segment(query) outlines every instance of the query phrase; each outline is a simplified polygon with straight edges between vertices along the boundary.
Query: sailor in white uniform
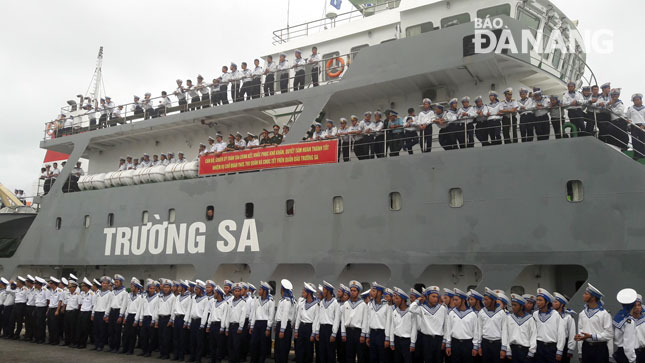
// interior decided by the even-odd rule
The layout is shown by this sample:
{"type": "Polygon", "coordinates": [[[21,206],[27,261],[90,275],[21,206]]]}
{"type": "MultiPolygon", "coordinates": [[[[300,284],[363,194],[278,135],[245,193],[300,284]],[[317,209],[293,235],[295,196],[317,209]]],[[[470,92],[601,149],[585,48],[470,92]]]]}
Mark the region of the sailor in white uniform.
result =
{"type": "Polygon", "coordinates": [[[417,326],[418,332],[416,348],[421,350],[422,354],[422,360],[426,362],[441,362],[442,358],[442,345],[447,326],[445,323],[448,312],[448,308],[440,302],[440,297],[441,289],[437,286],[430,286],[422,289],[422,296],[410,305],[410,311],[417,316],[417,326]]]}
{"type": "Polygon", "coordinates": [[[243,136],[238,130],[235,135],[235,140],[234,145],[236,150],[243,150],[245,149],[247,144],[245,140],[244,141],[243,136]]]}
{"type": "Polygon", "coordinates": [[[636,350],[638,347],[638,341],[636,327],[637,322],[631,314],[638,299],[638,295],[636,291],[630,288],[626,288],[619,291],[617,295],[618,302],[622,305],[622,309],[613,317],[614,337],[614,352],[613,357],[616,362],[627,362],[632,363],[637,362],[636,350]]]}
{"type": "Polygon", "coordinates": [[[178,154],[178,158],[176,159],[176,163],[182,164],[187,162],[187,160],[184,155],[184,152],[182,151],[180,151],[176,154],[178,154]]]}
{"type": "Polygon", "coordinates": [[[231,80],[231,75],[228,71],[228,67],[223,65],[222,70],[222,74],[220,77],[220,82],[217,101],[223,105],[229,103],[228,98],[228,86],[231,80]]]}
{"type": "Polygon", "coordinates": [[[107,328],[111,306],[111,302],[114,296],[110,288],[111,279],[107,276],[103,276],[100,280],[101,289],[96,295],[92,312],[93,329],[93,333],[95,341],[95,350],[102,351],[104,346],[107,342],[107,328]]]}
{"type": "Polygon", "coordinates": [[[502,338],[505,332],[505,323],[507,314],[497,302],[500,298],[498,294],[486,286],[483,300],[484,306],[478,315],[481,331],[481,346],[478,353],[483,357],[483,362],[491,362],[499,359],[502,346],[502,338]]]}
{"type": "Polygon", "coordinates": [[[126,308],[124,312],[123,337],[123,345],[121,353],[132,355],[134,351],[136,338],[137,315],[145,297],[141,293],[143,288],[138,279],[133,277],[130,284],[131,292],[126,295],[126,308]]]}
{"type": "Polygon", "coordinates": [[[144,153],[143,156],[144,157],[142,161],[140,162],[139,167],[142,168],[150,167],[152,166],[152,162],[148,153],[144,153]]]}
{"type": "Polygon", "coordinates": [[[211,361],[216,362],[220,362],[224,359],[226,352],[226,348],[227,338],[224,332],[228,330],[230,303],[224,299],[225,293],[221,286],[216,285],[214,289],[214,298],[210,300],[208,324],[206,326],[206,331],[209,335],[209,345],[211,357],[211,361]]]}
{"type": "Polygon", "coordinates": [[[258,141],[257,135],[253,134],[254,133],[247,132],[248,140],[247,145],[246,143],[246,148],[253,149],[251,148],[256,148],[260,146],[259,139],[258,141]]]}
{"type": "Polygon", "coordinates": [[[517,294],[511,294],[511,301],[512,313],[507,315],[504,322],[505,326],[504,333],[502,336],[502,353],[501,358],[512,358],[512,362],[527,362],[535,355],[537,340],[536,324],[533,316],[525,311],[526,300],[521,296],[517,294]]]}
{"type": "Polygon", "coordinates": [[[538,310],[532,314],[536,323],[536,330],[537,346],[535,358],[537,362],[553,362],[554,359],[561,360],[564,348],[565,348],[566,332],[564,321],[558,312],[553,310],[552,305],[555,297],[545,289],[539,288],[537,292],[536,302],[538,310]]]}
{"type": "Polygon", "coordinates": [[[290,66],[288,60],[286,60],[286,53],[281,53],[279,59],[278,67],[277,68],[279,72],[279,77],[280,93],[287,93],[289,90],[290,66]]]}
{"type": "Polygon", "coordinates": [[[275,316],[276,327],[275,348],[275,359],[276,363],[287,363],[291,344],[292,330],[292,325],[295,320],[294,316],[296,308],[295,301],[293,297],[293,285],[289,280],[283,279],[280,284],[281,292],[281,298],[278,304],[275,316]]]}
{"type": "Polygon", "coordinates": [[[367,317],[363,323],[362,335],[366,338],[366,343],[369,347],[369,356],[371,362],[385,362],[385,349],[389,348],[390,344],[390,329],[389,320],[392,309],[389,308],[388,303],[382,298],[385,291],[385,286],[373,281],[370,294],[372,299],[367,306],[367,317]]]}
{"type": "Polygon", "coordinates": [[[630,128],[632,139],[632,144],[634,151],[634,159],[645,158],[645,106],[643,106],[643,95],[639,93],[635,93],[631,98],[633,105],[628,107],[625,113],[625,117],[630,126],[630,128]]]}
{"type": "Polygon", "coordinates": [[[323,281],[323,298],[320,302],[318,317],[317,322],[314,327],[316,338],[320,345],[320,357],[321,363],[334,363],[336,359],[335,350],[336,335],[340,324],[340,308],[338,302],[334,296],[335,287],[326,281],[323,281]]]}
{"type": "Polygon", "coordinates": [[[194,88],[198,91],[201,96],[201,99],[200,99],[202,106],[197,108],[206,108],[210,107],[211,100],[210,99],[210,91],[207,84],[204,82],[204,78],[200,73],[197,77],[197,83],[194,88]]]}
{"type": "Polygon", "coordinates": [[[244,324],[246,318],[247,304],[246,300],[242,298],[242,285],[239,281],[238,283],[233,284],[232,290],[233,292],[233,297],[230,301],[231,307],[229,315],[229,325],[227,330],[228,338],[228,358],[230,363],[239,363],[242,350],[242,335],[244,324]]]}
{"type": "Polygon", "coordinates": [[[575,340],[576,330],[575,321],[572,315],[573,311],[567,309],[565,304],[568,304],[568,298],[562,294],[554,292],[555,299],[553,303],[553,308],[559,313],[563,320],[565,328],[565,347],[563,351],[562,360],[564,362],[569,362],[576,348],[575,340]]]}
{"type": "Polygon", "coordinates": [[[642,304],[642,296],[638,293],[636,302],[632,311],[632,316],[635,320],[636,326],[636,333],[637,339],[636,350],[637,362],[641,362],[645,361],[645,315],[643,315],[642,304]]]}
{"type": "Polygon", "coordinates": [[[139,311],[137,314],[136,319],[139,324],[140,330],[140,334],[139,338],[142,351],[139,356],[150,357],[152,352],[152,347],[151,343],[152,339],[153,329],[158,320],[158,305],[160,300],[156,290],[155,281],[146,281],[146,292],[140,305],[139,311]]]}
{"type": "Polygon", "coordinates": [[[236,63],[231,63],[230,68],[231,72],[229,74],[229,79],[231,86],[231,93],[232,101],[235,102],[240,101],[240,82],[244,76],[240,71],[238,71],[236,63]]]}
{"type": "Polygon", "coordinates": [[[304,89],[305,85],[305,71],[306,61],[302,57],[302,52],[298,48],[295,52],[295,56],[294,63],[293,67],[295,72],[293,86],[294,91],[304,89]]]}
{"type": "Polygon", "coordinates": [[[266,59],[266,65],[264,73],[265,74],[264,91],[264,96],[267,97],[271,95],[274,95],[275,91],[274,92],[275,84],[275,75],[278,69],[277,63],[273,61],[272,55],[268,55],[266,59]]]}
{"type": "Polygon", "coordinates": [[[159,339],[160,359],[169,359],[169,351],[172,340],[172,322],[171,317],[174,311],[174,306],[176,303],[176,299],[175,295],[171,293],[173,282],[168,279],[162,279],[162,291],[159,295],[159,300],[157,306],[157,319],[154,327],[158,329],[159,339]]]}
{"type": "Polygon", "coordinates": [[[429,98],[425,98],[422,102],[422,109],[419,113],[415,121],[416,125],[420,132],[421,147],[423,152],[430,152],[432,147],[432,135],[433,131],[432,127],[435,116],[432,107],[432,102],[429,98]]]}
{"type": "Polygon", "coordinates": [[[223,137],[220,133],[216,133],[216,142],[214,143],[208,153],[215,154],[215,156],[219,156],[225,151],[227,146],[226,142],[223,141],[223,137]]]}
{"type": "MultiPolygon", "coordinates": [[[[92,312],[96,298],[95,292],[91,291],[92,283],[85,277],[81,283],[80,302],[80,310],[78,324],[79,333],[78,346],[79,349],[85,349],[92,324],[91,320],[92,312]]],[[[39,300],[37,295],[36,302],[36,313],[38,312],[39,300]]],[[[36,341],[37,343],[40,337],[36,336],[36,341]]],[[[42,332],[44,338],[44,328],[42,332]]],[[[38,328],[36,332],[38,335],[38,328]]]]}
{"type": "Polygon", "coordinates": [[[264,69],[258,64],[260,63],[259,59],[254,59],[254,68],[251,73],[253,78],[252,84],[251,97],[252,99],[260,98],[262,88],[261,84],[262,76],[264,73],[264,69]]]}
{"type": "MultiPolygon", "coordinates": [[[[24,341],[33,341],[34,337],[34,321],[35,299],[36,289],[34,285],[36,283],[36,279],[32,275],[27,275],[27,286],[29,290],[25,311],[25,330],[24,341]]],[[[0,317],[1,315],[1,307],[2,303],[0,300],[0,317]]]]}
{"type": "Polygon", "coordinates": [[[532,315],[532,314],[535,310],[536,296],[528,293],[521,296],[525,299],[525,301],[524,310],[528,313],[532,315]]]}
{"type": "Polygon", "coordinates": [[[200,101],[199,93],[195,85],[193,85],[192,80],[188,79],[187,81],[186,79],[186,85],[185,89],[187,94],[187,98],[190,98],[190,101],[189,110],[195,110],[199,108],[197,105],[200,101]]]}
{"type": "Polygon", "coordinates": [[[252,305],[252,310],[249,316],[250,321],[249,330],[251,337],[250,347],[251,355],[251,361],[254,362],[264,363],[265,359],[270,354],[271,334],[275,312],[275,304],[270,293],[271,287],[268,282],[260,281],[259,297],[256,302],[252,305]]]}
{"type": "Polygon", "coordinates": [[[322,131],[322,138],[325,139],[333,139],[337,137],[337,129],[334,125],[334,124],[333,120],[326,120],[326,126],[325,130],[322,131]]]}
{"type": "Polygon", "coordinates": [[[319,73],[321,61],[321,58],[315,45],[312,49],[312,55],[308,58],[307,62],[311,67],[311,78],[313,86],[315,87],[319,86],[319,73]]]}
{"type": "Polygon", "coordinates": [[[504,144],[514,143],[518,143],[517,132],[517,112],[519,108],[519,104],[516,100],[512,98],[513,92],[513,88],[508,88],[504,91],[505,99],[501,102],[502,106],[501,112],[503,128],[504,144]]]}
{"type": "Polygon", "coordinates": [[[184,349],[187,344],[186,337],[187,337],[186,330],[189,326],[189,316],[193,300],[189,291],[188,292],[189,286],[188,282],[184,280],[180,280],[177,285],[177,292],[176,299],[170,321],[171,321],[173,329],[173,339],[174,359],[182,361],[184,360],[184,349]]]}
{"type": "Polygon", "coordinates": [[[208,311],[208,306],[209,300],[205,293],[205,283],[200,280],[195,280],[194,293],[191,309],[188,320],[190,323],[190,359],[193,361],[202,357],[203,353],[204,335],[204,328],[207,323],[208,311]]]}
{"type": "Polygon", "coordinates": [[[14,295],[14,306],[10,318],[8,336],[12,339],[18,339],[22,330],[24,317],[29,290],[26,286],[26,278],[18,275],[16,282],[16,287],[14,295]]]}
{"type": "Polygon", "coordinates": [[[319,308],[318,300],[314,297],[318,290],[310,283],[304,283],[304,290],[306,293],[306,297],[299,305],[296,313],[294,339],[296,340],[295,350],[297,362],[313,362],[313,344],[315,336],[314,326],[317,324],[319,308]]]}
{"type": "Polygon", "coordinates": [[[62,302],[64,294],[63,290],[58,287],[60,280],[50,275],[48,295],[47,296],[48,303],[47,318],[47,324],[49,335],[49,344],[55,345],[59,344],[60,337],[59,322],[59,314],[61,314],[62,302]]]}
{"type": "Polygon", "coordinates": [[[481,330],[478,316],[467,304],[467,294],[459,289],[455,288],[454,291],[453,303],[455,307],[449,312],[446,324],[447,324],[445,336],[446,342],[446,355],[451,357],[452,362],[472,362],[473,357],[477,355],[480,346],[481,336],[481,330]]]}
{"type": "Polygon", "coordinates": [[[399,362],[412,363],[412,354],[415,350],[417,335],[417,318],[415,314],[411,312],[407,304],[409,297],[401,288],[394,287],[393,299],[395,308],[391,314],[390,325],[390,348],[394,353],[394,361],[399,362]]]}
{"type": "Polygon", "coordinates": [[[240,93],[239,100],[242,101],[251,99],[254,85],[252,72],[247,66],[247,62],[241,62],[241,69],[240,73],[242,74],[242,79],[243,83],[240,89],[240,93]]]}
{"type": "Polygon", "coordinates": [[[519,123],[520,131],[522,142],[530,142],[534,140],[535,130],[535,116],[534,112],[535,104],[532,98],[528,97],[529,89],[521,87],[519,93],[520,91],[520,98],[517,102],[519,107],[518,110],[520,117],[519,123]]]}
{"type": "Polygon", "coordinates": [[[613,341],[612,319],[609,313],[603,308],[602,299],[604,295],[596,288],[592,285],[588,284],[583,297],[585,306],[578,316],[578,329],[574,339],[578,342],[578,351],[583,363],[594,362],[607,362],[609,358],[609,351],[608,342],[613,341]]]}
{"type": "Polygon", "coordinates": [[[179,106],[181,106],[182,107],[180,111],[181,112],[186,112],[186,107],[187,103],[186,98],[185,89],[182,84],[184,82],[180,79],[176,80],[177,87],[175,91],[174,90],[174,95],[177,97],[179,106]]]}
{"type": "Polygon", "coordinates": [[[489,91],[489,97],[490,103],[486,107],[488,112],[487,127],[488,131],[487,135],[490,140],[490,145],[499,145],[502,143],[501,134],[502,113],[501,112],[503,109],[503,104],[499,102],[498,95],[495,91],[489,91]]]}
{"type": "Polygon", "coordinates": [[[78,326],[77,322],[78,318],[80,303],[80,293],[78,290],[78,283],[73,280],[69,280],[69,290],[65,297],[64,330],[64,345],[69,346],[73,348],[77,347],[78,326]]]}
{"type": "Polygon", "coordinates": [[[364,356],[364,352],[361,345],[365,343],[365,336],[362,332],[367,316],[367,305],[360,297],[362,286],[359,281],[353,280],[349,282],[349,299],[342,304],[341,311],[341,331],[342,339],[345,343],[345,353],[346,361],[351,362],[355,362],[357,358],[359,362],[365,361],[367,357],[364,356]]]}

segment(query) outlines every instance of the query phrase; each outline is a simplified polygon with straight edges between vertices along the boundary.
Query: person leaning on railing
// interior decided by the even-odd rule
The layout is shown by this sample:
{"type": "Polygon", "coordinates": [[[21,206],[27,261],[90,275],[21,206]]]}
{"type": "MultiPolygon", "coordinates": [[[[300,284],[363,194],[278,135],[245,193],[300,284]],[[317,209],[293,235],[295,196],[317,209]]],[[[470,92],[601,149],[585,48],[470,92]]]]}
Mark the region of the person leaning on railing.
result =
{"type": "Polygon", "coordinates": [[[561,104],[564,108],[566,110],[569,121],[577,128],[579,137],[580,136],[585,133],[586,127],[584,120],[585,115],[581,107],[583,105],[584,101],[583,95],[580,92],[576,91],[576,82],[569,82],[567,86],[569,90],[563,95],[561,104]]]}
{"type": "Polygon", "coordinates": [[[520,130],[520,134],[522,142],[529,142],[533,141],[535,133],[535,104],[534,100],[528,97],[529,90],[525,88],[520,88],[520,98],[517,102],[519,107],[518,109],[520,116],[519,124],[520,130]]]}
{"type": "Polygon", "coordinates": [[[609,94],[611,90],[611,84],[608,82],[601,86],[601,94],[597,96],[597,101],[591,105],[597,109],[595,116],[596,116],[598,132],[598,138],[604,142],[609,143],[610,139],[610,135],[611,127],[609,126],[609,122],[611,119],[609,111],[606,109],[606,105],[611,99],[609,94]]]}
{"type": "Polygon", "coordinates": [[[619,99],[621,92],[621,88],[616,88],[610,90],[610,100],[605,106],[610,113],[610,126],[611,128],[609,132],[610,136],[610,143],[620,148],[621,150],[626,151],[629,143],[629,137],[627,123],[624,117],[624,103],[619,99]]]}
{"type": "Polygon", "coordinates": [[[630,127],[632,138],[632,144],[634,151],[634,159],[645,158],[645,108],[643,105],[643,94],[637,93],[632,96],[633,105],[628,108],[625,114],[625,117],[630,127]]]}
{"type": "Polygon", "coordinates": [[[347,124],[347,118],[340,118],[340,125],[337,129],[337,135],[339,139],[338,149],[338,155],[339,161],[342,153],[343,161],[346,162],[350,161],[350,129],[347,124]]]}

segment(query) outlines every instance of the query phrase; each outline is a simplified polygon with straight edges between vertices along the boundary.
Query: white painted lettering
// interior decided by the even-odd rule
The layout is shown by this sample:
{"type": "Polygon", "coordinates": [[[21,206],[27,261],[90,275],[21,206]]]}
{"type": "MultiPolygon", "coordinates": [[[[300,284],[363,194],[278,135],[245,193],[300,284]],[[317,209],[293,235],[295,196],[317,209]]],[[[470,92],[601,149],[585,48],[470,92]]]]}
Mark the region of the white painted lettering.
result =
{"type": "Polygon", "coordinates": [[[225,240],[217,240],[217,247],[220,252],[230,252],[234,250],[236,242],[235,238],[229,231],[236,231],[236,222],[232,220],[223,220],[219,225],[218,229],[219,235],[225,240]]]}

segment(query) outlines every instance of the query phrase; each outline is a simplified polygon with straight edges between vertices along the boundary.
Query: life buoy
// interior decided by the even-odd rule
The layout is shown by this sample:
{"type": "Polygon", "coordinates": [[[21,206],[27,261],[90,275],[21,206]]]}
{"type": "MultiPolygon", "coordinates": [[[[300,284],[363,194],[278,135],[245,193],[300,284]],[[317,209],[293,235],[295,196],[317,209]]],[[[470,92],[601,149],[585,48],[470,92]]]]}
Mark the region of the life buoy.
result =
{"type": "Polygon", "coordinates": [[[578,130],[577,126],[570,122],[566,122],[562,127],[563,133],[565,135],[569,137],[577,137],[578,135],[579,130],[578,130]],[[566,130],[567,129],[569,129],[570,130],[568,135],[567,135],[566,130]]]}
{"type": "Polygon", "coordinates": [[[336,78],[340,76],[343,72],[345,67],[345,61],[340,57],[335,57],[337,58],[332,58],[328,60],[326,64],[327,74],[330,78],[336,78]],[[334,59],[335,60],[336,60],[340,63],[340,67],[338,71],[334,72],[332,72],[331,67],[332,69],[334,59]]]}

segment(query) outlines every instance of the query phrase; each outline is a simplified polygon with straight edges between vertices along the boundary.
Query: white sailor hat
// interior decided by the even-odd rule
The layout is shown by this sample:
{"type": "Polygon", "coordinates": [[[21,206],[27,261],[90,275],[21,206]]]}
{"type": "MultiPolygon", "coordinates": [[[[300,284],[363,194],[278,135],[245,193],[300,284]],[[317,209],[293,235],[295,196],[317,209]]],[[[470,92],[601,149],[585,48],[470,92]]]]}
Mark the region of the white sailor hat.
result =
{"type": "MultiPolygon", "coordinates": [[[[121,280],[119,281],[124,282],[124,278],[123,276],[119,274],[115,274],[114,276],[114,280],[121,280]]],[[[144,156],[146,155],[148,154],[144,154],[144,156]]]]}
{"type": "Polygon", "coordinates": [[[78,280],[78,279],[74,274],[70,273],[69,276],[70,279],[74,280],[78,280]]]}
{"type": "Polygon", "coordinates": [[[491,95],[496,97],[498,96],[497,92],[494,91],[494,90],[490,90],[492,91],[489,91],[489,96],[491,96],[491,95]]]}
{"type": "Polygon", "coordinates": [[[567,86],[569,86],[573,85],[574,87],[576,86],[576,82],[574,81],[569,81],[567,84],[567,86]]]}
{"type": "Polygon", "coordinates": [[[253,283],[248,283],[248,290],[252,292],[255,292],[257,290],[255,286],[256,285],[251,284],[253,283]]]}
{"type": "Polygon", "coordinates": [[[291,291],[293,288],[293,286],[291,282],[287,279],[282,279],[281,281],[281,285],[283,289],[291,291]]]}
{"type": "Polygon", "coordinates": [[[328,124],[332,124],[333,126],[334,122],[334,121],[330,119],[326,119],[326,123],[328,124]]]}
{"type": "Polygon", "coordinates": [[[132,159],[132,156],[131,155],[127,155],[126,158],[127,159],[132,159]]]}
{"type": "Polygon", "coordinates": [[[247,289],[249,288],[249,284],[247,282],[241,281],[239,283],[243,289],[247,289]]]}
{"type": "Polygon", "coordinates": [[[519,91],[520,94],[525,93],[527,93],[528,95],[529,90],[527,88],[523,87],[521,87],[519,91]]]}
{"type": "Polygon", "coordinates": [[[197,79],[203,79],[204,77],[200,74],[198,74],[197,77],[197,79]]]}
{"type": "Polygon", "coordinates": [[[348,294],[349,296],[350,292],[350,289],[345,285],[341,283],[340,285],[339,283],[339,290],[340,290],[344,293],[348,294]]]}
{"type": "Polygon", "coordinates": [[[4,285],[8,285],[9,283],[9,282],[5,277],[1,277],[0,280],[4,285]]]}
{"type": "Polygon", "coordinates": [[[27,280],[33,283],[34,281],[35,283],[35,278],[29,274],[27,276],[27,280]]]}
{"type": "Polygon", "coordinates": [[[247,135],[253,137],[258,137],[256,135],[250,132],[247,132],[247,135]]]}
{"type": "Polygon", "coordinates": [[[160,153],[160,156],[167,156],[167,154],[165,153],[160,153]]]}
{"type": "Polygon", "coordinates": [[[65,285],[68,285],[69,281],[64,277],[61,278],[61,283],[65,285]]]}
{"type": "Polygon", "coordinates": [[[99,281],[102,283],[103,282],[107,282],[108,284],[111,283],[111,278],[108,276],[102,276],[99,281]]]}
{"type": "Polygon", "coordinates": [[[553,294],[556,300],[558,300],[560,303],[564,305],[568,304],[569,301],[567,297],[562,294],[558,293],[559,292],[554,292],[553,294]]]}
{"type": "Polygon", "coordinates": [[[422,296],[420,292],[413,288],[411,288],[410,291],[410,296],[414,296],[418,298],[420,298],[422,296]]]}
{"type": "Polygon", "coordinates": [[[174,152],[171,151],[171,152],[166,153],[169,155],[174,155],[174,152]]]}
{"type": "Polygon", "coordinates": [[[176,154],[180,155],[184,155],[184,152],[182,151],[178,151],[178,153],[176,154]]]}
{"type": "Polygon", "coordinates": [[[478,101],[482,101],[483,103],[483,99],[482,96],[479,96],[473,101],[477,102],[478,101]]]}
{"type": "Polygon", "coordinates": [[[370,111],[366,111],[365,113],[364,111],[364,116],[369,116],[367,115],[371,116],[373,113],[370,111]]]}
{"type": "Polygon", "coordinates": [[[503,302],[504,304],[508,305],[510,304],[510,300],[509,299],[503,291],[498,293],[498,300],[503,302]]]}
{"type": "Polygon", "coordinates": [[[74,280],[69,280],[69,285],[78,286],[78,282],[74,280]]]}
{"type": "MultiPolygon", "coordinates": [[[[270,284],[269,283],[264,281],[260,281],[260,288],[266,290],[267,292],[271,292],[272,289],[270,284]]],[[[252,290],[255,290],[255,288],[254,286],[252,290]]]]}
{"type": "Polygon", "coordinates": [[[530,294],[525,294],[521,296],[525,299],[526,302],[530,302],[535,303],[536,299],[536,297],[534,295],[530,294]]]}
{"type": "Polygon", "coordinates": [[[582,89],[582,91],[590,91],[592,87],[590,86],[583,86],[582,89]]]}
{"type": "Polygon", "coordinates": [[[155,287],[159,287],[161,286],[161,282],[159,280],[155,280],[154,282],[153,280],[153,283],[155,287]]]}
{"type": "Polygon", "coordinates": [[[225,293],[222,287],[218,285],[217,284],[214,288],[214,291],[221,295],[222,296],[224,296],[225,293]]]}
{"type": "Polygon", "coordinates": [[[342,116],[339,120],[342,125],[344,123],[345,124],[347,123],[347,119],[343,117],[342,116]]]}
{"type": "Polygon", "coordinates": [[[486,296],[494,300],[497,300],[498,298],[498,294],[493,290],[487,287],[485,287],[484,294],[484,296],[486,296]]]}
{"type": "Polygon", "coordinates": [[[642,296],[641,294],[637,294],[637,299],[635,300],[642,303],[642,296]]]}
{"type": "Polygon", "coordinates": [[[144,95],[145,97],[150,96],[151,96],[151,93],[150,92],[146,92],[144,95]]]}
{"type": "Polygon", "coordinates": [[[422,105],[428,103],[426,104],[432,105],[432,100],[429,98],[424,98],[422,101],[422,105]]]}
{"type": "Polygon", "coordinates": [[[483,302],[483,298],[484,298],[482,294],[477,291],[473,289],[469,290],[469,297],[472,297],[480,301],[481,302],[483,302]]]}
{"type": "MultiPolygon", "coordinates": [[[[146,152],[147,153],[143,153],[144,158],[145,156],[149,156],[150,155],[146,152]]],[[[115,279],[116,279],[116,278],[115,277],[115,279]]]]}
{"type": "Polygon", "coordinates": [[[621,94],[621,90],[623,89],[619,88],[613,88],[615,89],[611,89],[610,94],[611,95],[619,95],[621,94]]]}
{"type": "Polygon", "coordinates": [[[406,302],[409,298],[409,295],[407,294],[401,289],[397,287],[395,287],[393,288],[394,294],[395,294],[404,300],[406,300],[406,302]]]}
{"type": "Polygon", "coordinates": [[[55,284],[59,284],[60,282],[60,280],[55,277],[51,276],[50,275],[49,281],[55,283],[55,284]]]}
{"type": "Polygon", "coordinates": [[[547,291],[547,290],[542,288],[538,288],[537,291],[537,297],[541,297],[543,298],[549,303],[553,302],[554,298],[552,294],[547,291]]]}
{"type": "Polygon", "coordinates": [[[392,296],[393,294],[393,290],[389,288],[386,288],[384,292],[384,295],[387,295],[392,296]]]}
{"type": "Polygon", "coordinates": [[[453,289],[445,288],[444,287],[443,292],[445,296],[454,297],[455,295],[455,293],[453,289]]]}
{"type": "Polygon", "coordinates": [[[286,59],[287,55],[287,54],[283,52],[282,54],[281,52],[279,56],[281,57],[285,57],[286,59]]]}
{"type": "Polygon", "coordinates": [[[599,300],[600,299],[605,296],[599,290],[589,283],[588,283],[585,291],[595,297],[599,300]]]}
{"type": "Polygon", "coordinates": [[[105,98],[100,98],[101,103],[102,102],[105,102],[105,98]]]}
{"type": "Polygon", "coordinates": [[[440,295],[441,291],[439,287],[437,286],[428,286],[422,290],[423,295],[428,296],[432,294],[435,294],[440,295]]]}
{"type": "Polygon", "coordinates": [[[461,98],[461,101],[462,103],[468,101],[466,102],[470,102],[470,98],[469,96],[465,96],[461,98]]]}
{"type": "Polygon", "coordinates": [[[542,94],[542,91],[540,90],[536,91],[534,91],[533,94],[534,98],[536,96],[540,96],[541,98],[542,94]]]}
{"type": "Polygon", "coordinates": [[[209,135],[208,140],[213,140],[214,142],[215,138],[211,136],[210,136],[209,135]]]}
{"type": "Polygon", "coordinates": [[[136,288],[141,289],[143,288],[143,286],[138,278],[134,277],[131,280],[131,284],[135,286],[136,288]]]}
{"type": "Polygon", "coordinates": [[[93,279],[92,282],[93,284],[97,286],[101,286],[101,284],[97,279],[93,279]]]}
{"type": "MultiPolygon", "coordinates": [[[[84,277],[82,281],[82,284],[87,285],[85,286],[91,287],[92,283],[87,277],[84,277]]],[[[38,279],[37,277],[37,281],[38,283],[38,279]]]]}
{"type": "Polygon", "coordinates": [[[20,276],[18,276],[17,279],[23,283],[27,282],[26,281],[26,279],[24,277],[20,276]]]}
{"type": "Polygon", "coordinates": [[[611,82],[607,82],[601,85],[601,89],[610,88],[611,88],[611,82]]]}
{"type": "Polygon", "coordinates": [[[322,126],[321,123],[314,120],[312,124],[313,126],[320,127],[322,126]]]}
{"type": "Polygon", "coordinates": [[[467,294],[463,291],[457,288],[454,288],[454,292],[455,296],[459,297],[460,298],[465,300],[468,297],[467,294]]]}
{"type": "Polygon", "coordinates": [[[234,283],[232,287],[233,290],[239,290],[237,289],[241,290],[243,287],[242,283],[238,282],[236,283],[234,283]]]}
{"type": "Polygon", "coordinates": [[[184,289],[188,289],[189,287],[188,281],[186,280],[180,280],[175,284],[179,287],[180,286],[184,288],[184,289]]]}
{"type": "Polygon", "coordinates": [[[233,286],[233,282],[230,280],[225,280],[224,282],[224,286],[228,286],[231,287],[233,286]]]}
{"type": "Polygon", "coordinates": [[[205,147],[207,146],[203,143],[199,143],[199,146],[202,147],[202,146],[205,147]]]}
{"type": "Polygon", "coordinates": [[[236,67],[237,69],[237,64],[233,62],[231,62],[230,67],[236,67]]]}
{"type": "Polygon", "coordinates": [[[196,285],[196,283],[195,282],[190,280],[186,280],[187,284],[188,282],[189,287],[195,287],[196,285]]]}
{"type": "Polygon", "coordinates": [[[313,284],[306,282],[304,282],[304,289],[308,292],[313,294],[316,293],[317,289],[316,288],[313,284]]]}
{"type": "Polygon", "coordinates": [[[442,110],[442,111],[444,110],[444,106],[440,104],[435,104],[434,107],[442,110]]]}
{"type": "Polygon", "coordinates": [[[377,282],[372,282],[371,288],[375,289],[379,291],[383,292],[385,291],[385,287],[377,282]]]}
{"type": "Polygon", "coordinates": [[[356,288],[358,291],[359,293],[362,289],[362,285],[359,281],[355,280],[351,280],[350,282],[349,280],[349,289],[354,288],[356,288]]]}
{"type": "Polygon", "coordinates": [[[198,288],[202,290],[203,291],[205,290],[205,286],[204,282],[200,280],[196,280],[195,287],[196,288],[198,288]]]}
{"type": "Polygon", "coordinates": [[[526,300],[523,296],[516,294],[512,293],[511,295],[511,299],[512,301],[521,305],[524,306],[526,302],[526,300]]]}
{"type": "Polygon", "coordinates": [[[328,282],[323,280],[322,286],[326,289],[332,292],[333,293],[335,289],[333,285],[328,282]]]}
{"type": "Polygon", "coordinates": [[[506,94],[511,94],[513,93],[513,89],[510,87],[509,87],[505,89],[503,93],[506,94]]]}
{"type": "Polygon", "coordinates": [[[633,101],[637,98],[641,99],[641,100],[643,99],[643,95],[640,93],[636,93],[632,95],[631,100],[633,101]]]}
{"type": "Polygon", "coordinates": [[[181,83],[184,82],[180,79],[177,79],[176,81],[177,83],[181,83]]]}
{"type": "Polygon", "coordinates": [[[358,120],[358,117],[355,115],[351,115],[350,118],[350,120],[358,120]]]}
{"type": "Polygon", "coordinates": [[[454,103],[456,103],[454,104],[458,103],[458,99],[456,98],[452,98],[449,102],[450,105],[454,103]]]}
{"type": "Polygon", "coordinates": [[[216,285],[216,284],[212,279],[211,281],[210,279],[205,281],[205,286],[208,286],[209,285],[213,287],[213,289],[216,285]]]}
{"type": "Polygon", "coordinates": [[[297,54],[302,54],[302,51],[300,49],[296,49],[295,52],[297,54]]]}
{"type": "Polygon", "coordinates": [[[125,157],[121,157],[120,160],[120,161],[124,161],[127,159],[125,157]]]}
{"type": "Polygon", "coordinates": [[[637,300],[638,296],[637,292],[633,289],[629,288],[625,288],[625,289],[620,290],[617,295],[617,301],[621,304],[632,304],[637,300]]]}
{"type": "Polygon", "coordinates": [[[369,296],[370,290],[367,290],[363,292],[360,295],[360,297],[364,299],[365,298],[369,296]]]}
{"type": "Polygon", "coordinates": [[[36,284],[45,285],[46,283],[46,282],[43,278],[36,276],[36,284]]]}

